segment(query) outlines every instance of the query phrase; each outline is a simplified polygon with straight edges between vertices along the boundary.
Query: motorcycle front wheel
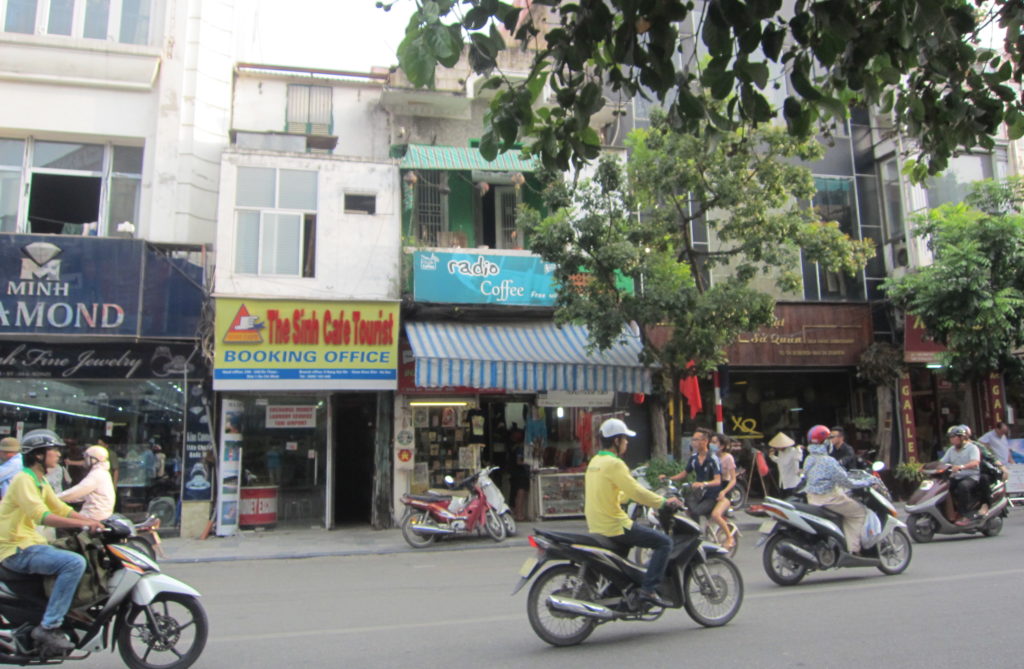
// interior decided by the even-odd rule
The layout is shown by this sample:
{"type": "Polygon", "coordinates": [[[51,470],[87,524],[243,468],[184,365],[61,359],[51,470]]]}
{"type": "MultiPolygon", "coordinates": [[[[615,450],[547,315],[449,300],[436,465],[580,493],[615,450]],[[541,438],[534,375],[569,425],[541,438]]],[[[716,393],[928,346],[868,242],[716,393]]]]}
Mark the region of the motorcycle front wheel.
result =
{"type": "Polygon", "coordinates": [[[910,536],[901,528],[896,528],[887,536],[879,540],[877,548],[880,562],[878,569],[889,576],[901,573],[909,566],[912,555],[912,546],[910,536]]]}
{"type": "Polygon", "coordinates": [[[528,619],[535,633],[544,641],[554,646],[568,646],[580,644],[591,634],[597,623],[595,619],[551,609],[546,602],[551,595],[558,595],[574,599],[593,601],[595,589],[591,583],[580,578],[578,568],[568,564],[560,564],[546,570],[538,576],[529,592],[527,607],[528,619]]]}
{"type": "Polygon", "coordinates": [[[197,660],[204,649],[208,633],[208,621],[203,607],[195,597],[176,593],[164,592],[157,594],[149,606],[132,605],[118,631],[117,641],[121,658],[130,669],[187,669],[197,660]]]}
{"type": "Polygon", "coordinates": [[[768,577],[777,584],[785,586],[798,584],[806,575],[807,567],[788,559],[778,551],[778,545],[782,542],[788,540],[786,536],[781,534],[776,534],[765,546],[763,554],[763,566],[768,577]]]}
{"type": "Polygon", "coordinates": [[[510,537],[516,535],[517,529],[517,524],[511,512],[508,511],[499,515],[505,527],[506,535],[510,537]]]}
{"type": "Polygon", "coordinates": [[[485,529],[487,533],[494,541],[498,542],[503,541],[506,537],[506,525],[494,508],[489,508],[486,513],[485,522],[485,529]]]}
{"type": "Polygon", "coordinates": [[[1000,533],[1003,526],[1003,520],[1001,516],[996,515],[989,519],[982,528],[981,531],[985,536],[992,537],[997,535],[1000,533]]]}
{"type": "Polygon", "coordinates": [[[738,613],[743,600],[743,582],[739,570],[730,559],[720,556],[709,557],[705,563],[691,563],[684,576],[684,605],[687,612],[694,621],[706,627],[713,627],[725,625],[738,613]]]}
{"type": "Polygon", "coordinates": [[[431,545],[438,536],[435,534],[417,534],[414,530],[415,525],[433,525],[435,524],[426,511],[411,511],[406,513],[401,526],[403,536],[407,543],[414,548],[423,548],[431,545]]]}

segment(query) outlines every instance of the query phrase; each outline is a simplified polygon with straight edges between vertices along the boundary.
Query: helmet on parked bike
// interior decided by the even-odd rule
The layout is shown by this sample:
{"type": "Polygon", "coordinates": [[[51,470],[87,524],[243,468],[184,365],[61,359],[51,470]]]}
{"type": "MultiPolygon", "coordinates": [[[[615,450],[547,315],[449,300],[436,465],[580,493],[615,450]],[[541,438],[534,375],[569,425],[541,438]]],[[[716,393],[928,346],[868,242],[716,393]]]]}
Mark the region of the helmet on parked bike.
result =
{"type": "Polygon", "coordinates": [[[952,425],[947,431],[947,437],[958,437],[965,438],[969,437],[970,433],[969,428],[965,425],[952,425]]]}
{"type": "Polygon", "coordinates": [[[807,438],[809,443],[816,443],[820,444],[825,442],[829,438],[831,431],[826,425],[815,425],[807,432],[807,438]]]}
{"type": "Polygon", "coordinates": [[[627,436],[631,437],[636,436],[636,432],[629,429],[623,421],[615,418],[604,420],[599,429],[601,436],[607,438],[611,438],[619,436],[627,436]]]}

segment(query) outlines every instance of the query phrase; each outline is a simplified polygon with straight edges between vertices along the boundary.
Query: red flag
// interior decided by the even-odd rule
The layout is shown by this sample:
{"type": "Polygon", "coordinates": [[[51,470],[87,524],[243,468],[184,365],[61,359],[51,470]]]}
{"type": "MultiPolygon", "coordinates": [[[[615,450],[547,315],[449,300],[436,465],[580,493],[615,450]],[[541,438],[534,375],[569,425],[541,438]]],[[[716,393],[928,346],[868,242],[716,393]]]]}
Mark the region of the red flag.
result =
{"type": "MultiPolygon", "coordinates": [[[[679,385],[679,391],[686,400],[689,406],[690,419],[696,418],[697,414],[701,412],[703,407],[701,397],[698,380],[695,375],[691,375],[680,380],[679,385]]],[[[686,365],[687,369],[693,368],[696,364],[692,360],[686,365]]]]}

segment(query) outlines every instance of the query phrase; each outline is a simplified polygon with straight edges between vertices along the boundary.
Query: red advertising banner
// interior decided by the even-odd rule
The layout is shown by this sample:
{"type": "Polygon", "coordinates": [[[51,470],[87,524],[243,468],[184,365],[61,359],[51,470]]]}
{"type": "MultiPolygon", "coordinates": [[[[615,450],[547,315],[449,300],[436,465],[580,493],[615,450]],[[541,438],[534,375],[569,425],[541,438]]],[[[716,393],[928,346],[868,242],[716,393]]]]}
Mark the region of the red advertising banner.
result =
{"type": "Polygon", "coordinates": [[[945,346],[931,339],[920,317],[908,314],[905,316],[904,337],[904,361],[911,363],[936,363],[938,359],[937,354],[946,350],[945,346]]]}
{"type": "Polygon", "coordinates": [[[985,426],[980,426],[979,433],[983,433],[995,425],[996,422],[1005,419],[1005,399],[1003,385],[1003,380],[1001,374],[997,372],[991,372],[984,381],[985,395],[985,426]]]}
{"type": "Polygon", "coordinates": [[[906,448],[907,460],[917,460],[918,451],[916,439],[916,430],[911,383],[909,373],[905,371],[900,375],[899,384],[899,398],[900,416],[903,433],[903,438],[906,448]]]}

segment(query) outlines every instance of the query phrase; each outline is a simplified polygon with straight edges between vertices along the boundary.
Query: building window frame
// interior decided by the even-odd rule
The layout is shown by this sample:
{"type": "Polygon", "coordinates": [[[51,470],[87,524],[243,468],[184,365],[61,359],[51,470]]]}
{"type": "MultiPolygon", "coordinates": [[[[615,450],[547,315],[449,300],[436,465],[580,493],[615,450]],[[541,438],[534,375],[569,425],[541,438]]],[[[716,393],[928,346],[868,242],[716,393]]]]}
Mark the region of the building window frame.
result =
{"type": "Polygon", "coordinates": [[[309,135],[333,135],[333,87],[304,84],[287,84],[285,132],[309,135]]]}
{"type": "Polygon", "coordinates": [[[448,209],[448,197],[450,190],[448,183],[448,173],[443,170],[423,170],[418,173],[418,178],[415,188],[415,202],[413,212],[413,225],[416,239],[425,246],[439,246],[441,235],[449,230],[448,209]]]}
{"type": "MultiPolygon", "coordinates": [[[[240,165],[237,169],[235,208],[233,272],[238,275],[281,276],[300,278],[316,278],[317,217],[319,206],[319,172],[315,170],[302,170],[279,167],[240,165]],[[267,172],[273,172],[272,200],[261,202],[250,199],[239,186],[245,178],[246,170],[254,170],[250,173],[255,180],[259,169],[265,179],[267,172]],[[294,199],[293,195],[286,193],[282,181],[282,174],[313,176],[312,200],[299,207],[284,199],[294,199]],[[278,250],[289,241],[293,242],[294,257],[290,258],[269,253],[269,249],[278,250]]],[[[260,194],[266,198],[267,191],[260,194]]]]}
{"type": "Polygon", "coordinates": [[[162,4],[159,0],[0,0],[0,30],[13,33],[97,40],[139,45],[149,45],[155,36],[154,23],[162,4]],[[11,30],[11,12],[18,9],[34,11],[34,16],[31,20],[31,30],[11,30]],[[96,22],[89,20],[103,15],[107,15],[101,24],[102,35],[96,33],[96,22]],[[29,6],[34,2],[34,10],[29,6]],[[134,17],[134,21],[126,23],[134,17]]]}

